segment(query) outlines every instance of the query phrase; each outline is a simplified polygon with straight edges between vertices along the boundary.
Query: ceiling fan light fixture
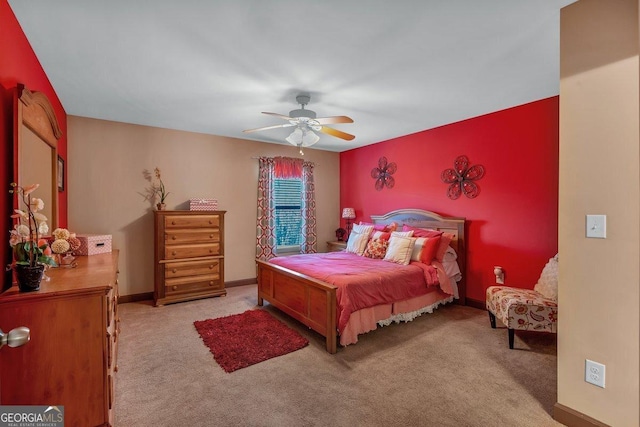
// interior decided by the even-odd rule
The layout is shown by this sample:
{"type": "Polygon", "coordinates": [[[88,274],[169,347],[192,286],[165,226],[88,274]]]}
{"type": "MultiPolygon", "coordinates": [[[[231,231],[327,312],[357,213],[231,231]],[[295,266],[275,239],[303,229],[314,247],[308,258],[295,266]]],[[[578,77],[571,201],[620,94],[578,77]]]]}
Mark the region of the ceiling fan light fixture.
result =
{"type": "Polygon", "coordinates": [[[320,132],[338,138],[349,141],[355,138],[355,136],[327,126],[326,125],[346,123],[353,123],[353,119],[347,116],[330,116],[317,118],[315,111],[304,109],[310,100],[310,94],[301,94],[295,97],[301,108],[290,111],[289,116],[270,112],[262,112],[265,114],[286,120],[288,123],[245,130],[242,132],[249,133],[272,129],[280,128],[295,127],[293,131],[285,140],[294,146],[303,147],[308,147],[317,143],[320,139],[318,135],[313,132],[320,132]]]}
{"type": "Polygon", "coordinates": [[[285,140],[291,144],[297,146],[308,147],[313,145],[319,141],[320,137],[310,130],[297,127],[285,140]]]}
{"type": "Polygon", "coordinates": [[[285,140],[291,144],[297,146],[302,142],[303,136],[302,131],[300,128],[296,128],[285,140]]]}

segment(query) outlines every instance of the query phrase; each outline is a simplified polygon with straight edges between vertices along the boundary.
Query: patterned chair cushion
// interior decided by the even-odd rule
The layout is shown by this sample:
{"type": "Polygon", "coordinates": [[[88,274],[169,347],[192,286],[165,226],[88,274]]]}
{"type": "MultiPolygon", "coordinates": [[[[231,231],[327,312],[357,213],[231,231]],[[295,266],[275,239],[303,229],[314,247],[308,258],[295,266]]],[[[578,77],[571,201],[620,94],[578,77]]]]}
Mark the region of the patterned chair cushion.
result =
{"type": "Polygon", "coordinates": [[[492,286],[487,289],[486,296],[486,308],[496,316],[508,329],[545,331],[555,333],[557,332],[557,321],[558,307],[556,301],[548,298],[534,290],[516,288],[504,286],[492,286]]]}

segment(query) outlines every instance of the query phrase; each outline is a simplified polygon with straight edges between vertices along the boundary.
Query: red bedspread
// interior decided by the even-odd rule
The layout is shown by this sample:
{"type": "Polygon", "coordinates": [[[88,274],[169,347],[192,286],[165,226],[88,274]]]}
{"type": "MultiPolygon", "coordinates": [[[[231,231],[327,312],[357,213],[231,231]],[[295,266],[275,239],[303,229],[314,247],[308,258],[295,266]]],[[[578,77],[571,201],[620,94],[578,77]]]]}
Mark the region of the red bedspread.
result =
{"type": "Polygon", "coordinates": [[[388,304],[426,294],[430,291],[429,287],[438,285],[438,274],[434,267],[420,263],[414,262],[406,266],[378,259],[373,259],[346,252],[331,252],[319,254],[307,254],[273,258],[269,262],[337,286],[337,315],[338,331],[342,333],[352,312],[380,304],[388,304]]]}

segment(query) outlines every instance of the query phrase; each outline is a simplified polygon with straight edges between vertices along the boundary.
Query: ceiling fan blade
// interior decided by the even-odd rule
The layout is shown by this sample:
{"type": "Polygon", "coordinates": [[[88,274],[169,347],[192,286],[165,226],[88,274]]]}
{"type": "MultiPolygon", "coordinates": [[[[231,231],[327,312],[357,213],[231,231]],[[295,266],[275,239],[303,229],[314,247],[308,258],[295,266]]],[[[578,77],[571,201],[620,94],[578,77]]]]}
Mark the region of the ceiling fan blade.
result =
{"type": "Polygon", "coordinates": [[[273,116],[280,118],[284,120],[291,120],[291,117],[284,115],[276,113],[268,112],[262,112],[262,114],[265,114],[273,116]]]}
{"type": "Polygon", "coordinates": [[[326,124],[347,123],[353,123],[353,119],[347,116],[329,116],[331,117],[326,117],[316,118],[315,120],[320,124],[326,124]]]}
{"type": "Polygon", "coordinates": [[[276,125],[264,127],[253,129],[243,130],[244,133],[249,133],[266,130],[278,128],[283,128],[295,126],[294,125],[290,123],[286,123],[284,124],[276,125]]]}
{"type": "Polygon", "coordinates": [[[346,140],[352,140],[356,137],[355,136],[335,129],[324,126],[322,126],[319,131],[332,136],[346,140]]]}

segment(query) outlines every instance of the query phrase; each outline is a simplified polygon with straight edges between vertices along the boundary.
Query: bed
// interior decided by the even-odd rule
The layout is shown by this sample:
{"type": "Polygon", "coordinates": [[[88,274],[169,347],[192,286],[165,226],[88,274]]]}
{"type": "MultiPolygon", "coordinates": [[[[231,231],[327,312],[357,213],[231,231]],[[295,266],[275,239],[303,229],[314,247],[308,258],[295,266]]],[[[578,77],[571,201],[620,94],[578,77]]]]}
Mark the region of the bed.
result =
{"type": "MultiPolygon", "coordinates": [[[[453,238],[449,245],[456,257],[456,264],[462,274],[452,280],[456,292],[444,291],[439,286],[431,286],[426,292],[407,294],[397,300],[365,307],[357,307],[350,313],[347,322],[341,316],[343,309],[338,300],[338,286],[300,271],[277,264],[282,259],[278,258],[269,261],[257,260],[258,305],[262,306],[265,301],[322,335],[326,340],[326,350],[330,353],[337,353],[338,338],[343,346],[357,342],[358,335],[376,329],[378,325],[386,325],[393,322],[408,321],[424,313],[429,313],[442,304],[453,302],[465,305],[465,269],[466,263],[465,240],[465,219],[456,217],[444,217],[432,212],[416,209],[401,209],[383,215],[371,217],[373,224],[380,225],[396,223],[400,227],[406,224],[411,227],[437,230],[452,234],[453,238]]],[[[339,253],[300,255],[295,257],[307,257],[314,262],[333,262],[348,255],[339,253]],[[331,259],[316,261],[313,255],[331,259]]],[[[380,263],[392,264],[381,260],[374,260],[380,263]]]]}

